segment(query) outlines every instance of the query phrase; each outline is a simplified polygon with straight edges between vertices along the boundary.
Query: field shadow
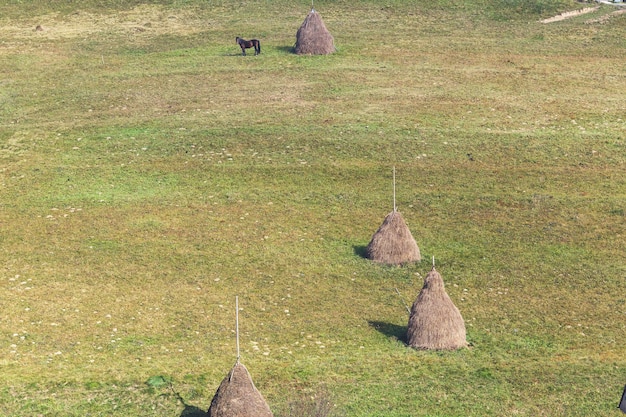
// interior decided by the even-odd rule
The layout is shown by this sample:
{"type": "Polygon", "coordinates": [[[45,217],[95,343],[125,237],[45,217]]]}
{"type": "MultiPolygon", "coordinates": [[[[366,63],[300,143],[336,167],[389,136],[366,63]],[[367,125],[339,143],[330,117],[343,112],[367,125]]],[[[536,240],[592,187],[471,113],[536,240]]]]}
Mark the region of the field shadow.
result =
{"type": "Polygon", "coordinates": [[[186,404],[184,404],[184,408],[179,417],[208,417],[208,413],[201,409],[197,407],[186,404]]]}
{"type": "Polygon", "coordinates": [[[354,254],[362,258],[367,259],[368,259],[367,254],[367,246],[361,245],[357,245],[353,246],[353,248],[354,254]]]}
{"type": "Polygon", "coordinates": [[[275,48],[275,49],[284,53],[295,54],[295,47],[293,46],[279,46],[275,48]]]}
{"type": "Polygon", "coordinates": [[[225,53],[221,56],[230,57],[240,57],[245,59],[246,58],[253,58],[261,56],[259,55],[254,55],[254,52],[250,53],[248,53],[244,56],[245,55],[242,55],[241,51],[237,52],[233,52],[225,53]]]}
{"type": "Polygon", "coordinates": [[[368,321],[369,326],[373,328],[382,334],[388,337],[396,339],[405,344],[407,344],[406,333],[408,327],[385,322],[375,321],[368,321]]]}
{"type": "MultiPolygon", "coordinates": [[[[295,54],[295,47],[293,46],[279,46],[275,47],[271,47],[272,50],[275,50],[284,54],[295,54]]],[[[236,52],[230,52],[222,54],[221,56],[230,57],[255,57],[254,52],[248,52],[246,56],[243,56],[240,50],[236,52]]],[[[262,56],[264,52],[260,52],[262,53],[256,56],[262,56]]]]}
{"type": "Polygon", "coordinates": [[[174,390],[172,386],[169,386],[176,397],[184,407],[184,408],[179,417],[208,417],[209,413],[195,406],[189,405],[180,394],[174,390]]]}

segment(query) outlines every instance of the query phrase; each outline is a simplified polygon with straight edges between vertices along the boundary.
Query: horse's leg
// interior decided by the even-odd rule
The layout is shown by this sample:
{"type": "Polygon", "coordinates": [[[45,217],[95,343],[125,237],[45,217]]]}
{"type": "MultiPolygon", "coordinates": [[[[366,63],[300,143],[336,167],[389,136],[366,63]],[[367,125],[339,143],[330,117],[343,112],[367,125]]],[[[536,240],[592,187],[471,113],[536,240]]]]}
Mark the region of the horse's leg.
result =
{"type": "Polygon", "coordinates": [[[258,40],[255,44],[255,55],[256,55],[260,54],[261,50],[260,40],[259,42],[258,40]]]}
{"type": "Polygon", "coordinates": [[[242,55],[245,56],[246,56],[245,46],[242,45],[241,47],[242,51],[242,55]]]}

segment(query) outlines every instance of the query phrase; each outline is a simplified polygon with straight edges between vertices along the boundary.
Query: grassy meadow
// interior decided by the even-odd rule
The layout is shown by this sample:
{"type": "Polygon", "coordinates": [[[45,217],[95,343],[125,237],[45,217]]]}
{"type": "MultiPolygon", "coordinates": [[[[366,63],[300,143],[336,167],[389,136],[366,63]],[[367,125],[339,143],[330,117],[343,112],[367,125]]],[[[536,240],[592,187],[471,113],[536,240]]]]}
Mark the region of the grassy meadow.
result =
{"type": "Polygon", "coordinates": [[[592,5],[568,0],[316,1],[314,6],[335,38],[337,53],[327,56],[298,56],[292,53],[296,33],[311,4],[280,0],[70,1],[0,0],[0,416],[200,416],[208,407],[219,384],[235,362],[235,297],[239,296],[241,357],[276,417],[541,416],[614,416],[626,378],[626,60],[626,14],[610,15],[618,8],[604,5],[593,12],[546,25],[539,20],[592,5]],[[416,352],[403,342],[408,318],[405,306],[415,300],[434,257],[449,294],[465,318],[470,348],[454,352],[416,352]],[[364,247],[392,207],[392,168],[396,169],[397,204],[420,247],[424,261],[404,267],[379,266],[363,258],[364,247]],[[261,39],[262,55],[242,57],[234,37],[261,39]]]}

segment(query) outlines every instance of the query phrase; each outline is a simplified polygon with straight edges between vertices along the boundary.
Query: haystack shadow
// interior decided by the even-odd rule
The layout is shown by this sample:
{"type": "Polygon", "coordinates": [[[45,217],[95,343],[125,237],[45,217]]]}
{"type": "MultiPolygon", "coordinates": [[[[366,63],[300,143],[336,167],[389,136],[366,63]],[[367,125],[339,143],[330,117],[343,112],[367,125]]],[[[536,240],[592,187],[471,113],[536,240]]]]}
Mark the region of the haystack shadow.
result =
{"type": "Polygon", "coordinates": [[[174,390],[173,386],[170,383],[170,388],[178,400],[184,407],[184,408],[179,417],[208,417],[209,413],[195,406],[187,404],[183,397],[178,392],[174,390]]]}
{"type": "Polygon", "coordinates": [[[368,321],[369,326],[373,328],[382,334],[388,337],[397,339],[404,344],[407,345],[407,339],[406,337],[407,327],[385,322],[377,321],[368,321]]]}
{"type": "Polygon", "coordinates": [[[208,413],[201,409],[197,407],[186,404],[184,404],[184,408],[182,412],[179,417],[208,417],[208,413]]]}
{"type": "Polygon", "coordinates": [[[295,54],[295,46],[291,45],[293,46],[279,46],[274,49],[276,49],[284,53],[295,54]]]}
{"type": "Polygon", "coordinates": [[[362,258],[367,259],[368,259],[367,248],[367,246],[363,245],[356,245],[352,247],[355,254],[356,255],[362,258]]]}

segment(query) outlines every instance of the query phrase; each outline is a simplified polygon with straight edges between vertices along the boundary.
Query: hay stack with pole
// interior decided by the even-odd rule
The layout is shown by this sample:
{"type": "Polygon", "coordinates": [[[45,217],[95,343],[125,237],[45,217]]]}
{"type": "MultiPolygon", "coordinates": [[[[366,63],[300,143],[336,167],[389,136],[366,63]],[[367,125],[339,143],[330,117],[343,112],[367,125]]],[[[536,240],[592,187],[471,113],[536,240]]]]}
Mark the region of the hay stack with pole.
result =
{"type": "Polygon", "coordinates": [[[238,297],[236,303],[237,315],[236,313],[237,357],[237,361],[227,376],[223,379],[212,400],[208,413],[208,417],[273,417],[273,414],[262,395],[255,386],[247,369],[240,361],[239,342],[238,309],[238,297]]]}
{"type": "Polygon", "coordinates": [[[222,381],[215,395],[212,400],[208,413],[208,417],[273,417],[271,410],[261,394],[255,386],[247,369],[243,364],[237,361],[229,373],[222,381]]]}
{"type": "Polygon", "coordinates": [[[393,177],[393,211],[386,216],[382,224],[374,234],[366,249],[366,257],[374,261],[385,264],[394,265],[401,265],[420,261],[421,257],[420,250],[407,225],[401,213],[397,210],[395,198],[395,168],[394,166],[393,177]]]}
{"type": "Polygon", "coordinates": [[[298,30],[296,35],[295,54],[325,55],[336,51],[333,37],[326,27],[319,13],[312,9],[309,13],[298,30]]]}
{"type": "Polygon", "coordinates": [[[407,332],[407,339],[408,345],[416,349],[439,350],[455,350],[467,346],[465,324],[460,312],[447,294],[442,277],[435,269],[433,257],[433,267],[426,277],[422,288],[411,309],[407,332]]]}

